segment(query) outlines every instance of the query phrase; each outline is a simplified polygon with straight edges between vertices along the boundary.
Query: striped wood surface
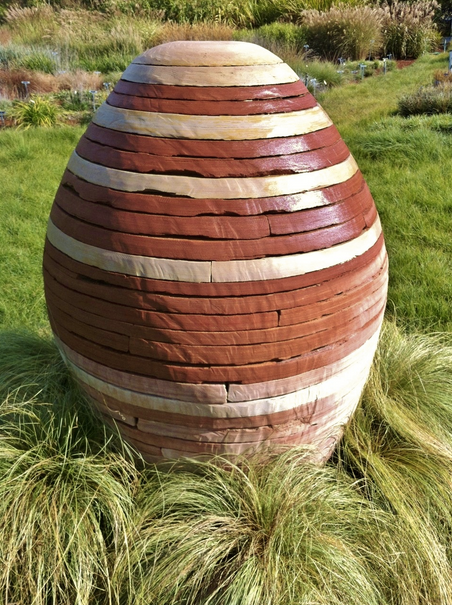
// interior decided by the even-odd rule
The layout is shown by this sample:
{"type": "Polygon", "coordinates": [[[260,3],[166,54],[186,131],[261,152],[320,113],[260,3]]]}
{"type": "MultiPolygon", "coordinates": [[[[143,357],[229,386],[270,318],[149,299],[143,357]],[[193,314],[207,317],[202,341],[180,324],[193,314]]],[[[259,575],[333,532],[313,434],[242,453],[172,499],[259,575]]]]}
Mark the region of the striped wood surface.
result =
{"type": "Polygon", "coordinates": [[[44,278],[49,317],[61,353],[103,417],[118,424],[124,437],[150,460],[182,456],[235,455],[273,444],[293,445],[307,443],[317,447],[321,459],[327,458],[356,406],[374,354],[386,302],[387,260],[381,227],[369,189],[336,128],[293,71],[273,54],[255,45],[238,42],[176,42],[153,48],[136,58],[97,113],[70,159],[49,218],[44,258],[44,278]]]}

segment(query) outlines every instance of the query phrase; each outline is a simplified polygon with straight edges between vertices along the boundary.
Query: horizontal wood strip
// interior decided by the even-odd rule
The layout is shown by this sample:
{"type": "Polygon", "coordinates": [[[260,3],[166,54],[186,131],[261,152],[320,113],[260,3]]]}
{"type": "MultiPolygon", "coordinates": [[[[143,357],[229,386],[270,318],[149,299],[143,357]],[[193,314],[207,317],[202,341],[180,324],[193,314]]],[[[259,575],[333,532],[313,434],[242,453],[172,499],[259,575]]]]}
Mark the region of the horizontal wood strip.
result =
{"type": "Polygon", "coordinates": [[[294,376],[277,380],[269,380],[258,383],[250,384],[229,384],[228,389],[227,400],[230,402],[239,402],[260,399],[282,395],[296,391],[324,381],[346,368],[356,363],[365,358],[369,359],[374,355],[377,345],[379,337],[378,331],[362,345],[348,355],[331,364],[294,376]]]}
{"type": "Polygon", "coordinates": [[[195,140],[176,138],[161,138],[113,130],[99,126],[91,121],[84,136],[91,140],[107,146],[137,153],[145,153],[160,157],[193,157],[236,158],[241,159],[288,155],[294,153],[301,153],[330,146],[340,140],[340,136],[335,126],[331,125],[323,129],[301,135],[290,134],[285,137],[253,140],[195,140]]]}
{"type": "Polygon", "coordinates": [[[332,310],[328,315],[317,314],[315,310],[310,310],[306,317],[300,313],[292,323],[273,328],[222,332],[218,331],[212,332],[173,330],[138,325],[120,320],[113,321],[67,302],[47,290],[47,303],[54,318],[68,329],[70,325],[75,324],[74,332],[86,338],[115,349],[128,351],[128,340],[120,341],[119,346],[114,342],[110,344],[110,331],[141,342],[151,348],[153,343],[168,343],[173,349],[179,345],[183,348],[205,346],[207,351],[211,351],[211,347],[254,345],[265,343],[277,343],[305,337],[326,330],[332,330],[351,320],[368,309],[376,299],[381,300],[386,296],[385,282],[380,287],[383,291],[373,292],[357,302],[354,297],[348,307],[349,297],[345,296],[343,306],[332,310]],[[105,330],[106,334],[103,341],[100,330],[105,330]],[[90,337],[89,329],[93,327],[93,338],[90,337]]]}
{"type": "Polygon", "coordinates": [[[176,100],[137,96],[133,95],[119,94],[115,89],[108,97],[107,103],[113,107],[141,111],[190,115],[230,115],[259,115],[303,110],[314,107],[317,103],[315,98],[310,95],[297,96],[286,98],[279,98],[260,100],[234,101],[218,101],[176,100]]]}
{"type": "MultiPolygon", "coordinates": [[[[72,364],[92,375],[104,381],[120,387],[166,398],[202,403],[219,404],[229,401],[234,403],[283,395],[302,389],[326,380],[347,367],[364,358],[369,358],[373,355],[377,345],[379,334],[377,331],[367,342],[344,358],[326,366],[295,376],[275,381],[269,381],[253,384],[229,384],[227,394],[225,384],[201,384],[179,383],[154,379],[113,369],[84,357],[68,347],[55,336],[57,344],[64,358],[69,360],[72,364]]],[[[315,416],[313,411],[310,417],[315,416]]]]}
{"type": "Polygon", "coordinates": [[[89,309],[92,313],[116,320],[121,316],[121,321],[156,328],[193,331],[238,331],[269,328],[278,326],[278,313],[274,311],[263,313],[254,313],[229,316],[169,313],[163,313],[130,307],[102,300],[82,294],[63,286],[57,281],[45,269],[44,278],[45,289],[62,300],[81,308],[89,309]]]}
{"type": "Polygon", "coordinates": [[[224,199],[256,198],[294,194],[330,186],[345,182],[353,176],[358,170],[356,163],[351,155],[344,161],[332,166],[308,173],[273,175],[261,177],[243,178],[208,178],[155,174],[140,174],[106,167],[84,160],[74,151],[66,167],[75,175],[91,183],[124,191],[135,192],[151,191],[172,194],[197,199],[205,198],[224,199]]]}
{"type": "Polygon", "coordinates": [[[277,256],[254,260],[216,261],[212,261],[212,282],[252,281],[257,280],[281,278],[303,273],[322,270],[330,266],[340,264],[362,254],[375,244],[381,232],[381,225],[377,215],[374,225],[353,240],[322,250],[300,254],[294,254],[287,256],[277,256]]]}
{"type": "Polygon", "coordinates": [[[292,174],[319,170],[346,160],[350,154],[345,143],[341,140],[331,146],[308,152],[254,159],[208,158],[193,158],[158,156],[136,152],[124,151],[102,145],[91,141],[86,137],[82,137],[77,146],[76,151],[78,155],[84,159],[110,168],[141,173],[199,176],[208,178],[247,177],[254,177],[285,174],[292,174]]]}
{"type": "MultiPolygon", "coordinates": [[[[290,296],[292,292],[323,284],[327,287],[329,281],[346,278],[352,280],[352,275],[361,270],[365,270],[365,266],[381,255],[386,255],[383,236],[381,233],[375,244],[362,254],[342,264],[299,276],[255,282],[215,283],[201,283],[177,282],[137,277],[108,271],[79,262],[64,254],[56,248],[46,238],[45,247],[45,257],[51,258],[65,269],[66,274],[73,273],[88,281],[95,281],[132,290],[138,290],[152,294],[161,294],[180,297],[209,298],[215,298],[217,305],[221,305],[221,298],[258,296],[265,295],[259,302],[261,306],[264,299],[268,300],[269,295],[283,293],[282,300],[290,296]]],[[[277,308],[284,308],[284,302],[278,301],[277,308]]]]}
{"type": "MultiPolygon", "coordinates": [[[[317,422],[312,424],[292,423],[290,427],[270,435],[260,434],[260,441],[256,437],[250,441],[246,441],[247,433],[250,429],[237,430],[236,433],[244,437],[239,441],[219,440],[206,440],[190,439],[190,433],[185,436],[171,436],[159,434],[150,430],[146,431],[141,430],[144,425],[139,423],[137,427],[131,427],[127,425],[119,427],[126,440],[130,438],[139,451],[142,445],[162,448],[162,453],[169,452],[169,457],[174,457],[174,451],[180,454],[239,455],[267,447],[274,447],[280,445],[299,445],[308,444],[314,447],[321,445],[325,447],[323,442],[329,437],[334,435],[335,439],[342,434],[342,426],[346,424],[358,402],[361,388],[356,387],[341,397],[333,412],[320,418],[317,422]]],[[[223,434],[231,434],[227,429],[223,434]]],[[[215,433],[219,436],[223,433],[215,433]]]]}
{"type": "Polygon", "coordinates": [[[335,395],[319,400],[312,404],[308,404],[272,414],[231,418],[212,418],[200,416],[191,416],[174,412],[166,412],[126,403],[103,393],[85,384],[84,388],[94,400],[100,401],[104,405],[116,412],[126,414],[130,417],[134,416],[143,420],[181,425],[198,430],[202,429],[211,430],[222,430],[249,429],[282,424],[289,422],[295,422],[306,424],[310,422],[317,410],[320,412],[325,409],[337,406],[337,399],[335,395]]]}
{"type": "Polygon", "coordinates": [[[211,263],[207,262],[186,261],[167,259],[152,259],[148,257],[124,254],[101,249],[93,246],[88,246],[65,234],[56,227],[49,218],[47,230],[47,237],[54,247],[80,262],[97,266],[108,271],[113,271],[156,279],[168,279],[187,282],[211,282],[211,263]]]}
{"type": "Polygon", "coordinates": [[[207,215],[220,216],[225,214],[239,216],[256,216],[260,214],[276,212],[283,213],[291,213],[319,207],[339,202],[361,191],[364,185],[362,174],[358,171],[349,179],[343,182],[323,189],[296,194],[253,199],[238,199],[234,200],[218,199],[193,199],[146,193],[138,193],[120,191],[87,182],[66,170],[62,182],[65,187],[73,188],[81,198],[115,208],[126,210],[181,217],[207,215]]]}
{"type": "Polygon", "coordinates": [[[161,380],[113,369],[84,357],[66,345],[56,337],[57,344],[64,358],[68,359],[71,364],[100,379],[126,389],[139,391],[161,397],[197,403],[221,404],[227,402],[227,392],[224,384],[200,384],[180,383],[172,381],[161,380]]]}
{"type": "Polygon", "coordinates": [[[251,140],[301,135],[317,131],[331,126],[332,122],[325,112],[318,106],[300,111],[289,112],[274,114],[238,116],[189,116],[181,114],[163,113],[154,113],[116,108],[104,103],[97,111],[93,118],[94,123],[105,128],[155,137],[162,137],[213,140],[251,140]]]}
{"type": "Polygon", "coordinates": [[[373,357],[369,356],[356,365],[349,367],[320,383],[286,395],[246,402],[215,404],[189,402],[158,397],[114,386],[95,377],[72,365],[71,368],[78,380],[103,394],[114,398],[127,404],[168,413],[174,412],[176,414],[212,418],[239,418],[251,416],[268,416],[302,406],[310,406],[309,410],[305,410],[305,414],[312,414],[312,407],[315,402],[334,395],[337,401],[349,392],[366,377],[373,357]]]}
{"type": "Polygon", "coordinates": [[[155,215],[139,212],[131,212],[113,208],[108,208],[98,203],[86,201],[71,189],[60,186],[57,192],[54,203],[68,214],[88,223],[100,226],[106,229],[132,234],[138,234],[150,236],[164,236],[195,237],[215,240],[220,239],[260,239],[270,235],[269,220],[264,216],[239,217],[223,216],[211,216],[179,217],[164,215],[155,215]]]}
{"type": "Polygon", "coordinates": [[[70,347],[86,357],[93,360],[119,370],[132,372],[165,380],[174,380],[178,382],[209,383],[227,383],[234,382],[253,383],[265,380],[274,380],[302,373],[334,362],[348,354],[361,345],[380,329],[384,308],[381,312],[355,333],[338,340],[333,344],[300,356],[279,362],[274,361],[240,366],[187,366],[140,357],[111,350],[81,338],[51,321],[52,328],[59,338],[70,347]]]}
{"type": "Polygon", "coordinates": [[[256,44],[240,41],[197,41],[186,41],[182,40],[170,42],[152,47],[141,54],[133,60],[133,64],[183,66],[207,66],[213,68],[225,66],[264,65],[281,64],[282,60],[270,51],[256,44]]]}
{"type": "Polygon", "coordinates": [[[67,265],[62,265],[49,254],[44,257],[44,268],[61,284],[74,291],[109,302],[141,309],[172,313],[219,315],[234,315],[250,313],[261,313],[267,311],[276,311],[304,307],[308,305],[317,307],[322,301],[335,300],[358,287],[366,287],[387,265],[386,252],[383,247],[378,255],[361,267],[352,272],[348,271],[327,281],[288,292],[272,294],[213,298],[205,297],[169,296],[141,290],[128,290],[96,281],[81,279],[79,275],[71,271],[67,265]]]}
{"type": "MultiPolygon", "coordinates": [[[[111,230],[79,220],[63,211],[58,204],[54,204],[51,211],[51,220],[56,227],[74,239],[87,245],[125,254],[168,259],[179,259],[185,261],[233,261],[245,259],[259,259],[266,257],[279,256],[323,250],[357,238],[367,226],[363,215],[356,216],[345,223],[309,232],[269,237],[256,240],[225,240],[221,241],[191,238],[189,239],[157,237],[125,233],[111,230]]],[[[373,211],[374,219],[377,211],[373,211]]]]}
{"type": "MultiPolygon", "coordinates": [[[[355,305],[349,312],[345,311],[341,313],[344,323],[337,322],[338,317],[334,316],[319,325],[324,328],[316,332],[315,326],[307,329],[308,334],[303,334],[306,323],[302,324],[300,331],[302,335],[297,338],[297,326],[293,328],[294,338],[275,342],[267,342],[249,345],[228,345],[206,346],[184,345],[151,341],[140,338],[131,337],[129,347],[131,354],[167,362],[188,365],[206,365],[229,366],[234,365],[241,366],[265,362],[269,360],[284,360],[293,358],[331,344],[357,330],[374,317],[382,309],[382,300],[386,303],[386,292],[377,291],[371,298],[369,302],[373,303],[371,307],[364,309],[366,303],[355,305]]],[[[70,322],[67,316],[63,325],[67,329],[90,340],[89,328],[82,334],[79,324],[74,326],[74,322],[70,322]]]]}
{"type": "Polygon", "coordinates": [[[371,210],[374,211],[375,205],[367,185],[363,182],[363,188],[357,193],[339,202],[312,209],[308,209],[292,213],[268,214],[267,217],[271,235],[282,235],[310,231],[346,222],[362,213],[366,213],[371,210]]]}
{"type": "Polygon", "coordinates": [[[109,251],[83,243],[67,235],[57,228],[49,218],[47,236],[52,245],[74,259],[106,270],[159,279],[171,279],[176,281],[195,282],[211,281],[210,276],[211,271],[212,281],[231,282],[281,278],[324,269],[330,266],[341,264],[365,252],[377,242],[381,232],[381,226],[378,217],[373,226],[351,241],[333,246],[327,249],[299,254],[271,257],[249,261],[190,261],[148,257],[109,251]]]}
{"type": "Polygon", "coordinates": [[[301,80],[287,84],[256,86],[246,86],[242,87],[236,86],[223,87],[211,86],[178,86],[138,83],[130,82],[120,79],[114,87],[115,92],[132,96],[150,98],[173,100],[216,101],[251,101],[277,99],[281,99],[309,94],[305,86],[301,80]]]}
{"type": "Polygon", "coordinates": [[[131,63],[122,74],[122,79],[132,82],[184,86],[247,86],[251,83],[256,86],[262,86],[270,84],[283,84],[297,81],[299,77],[286,63],[264,65],[228,66],[215,67],[205,66],[153,66],[131,63]]]}

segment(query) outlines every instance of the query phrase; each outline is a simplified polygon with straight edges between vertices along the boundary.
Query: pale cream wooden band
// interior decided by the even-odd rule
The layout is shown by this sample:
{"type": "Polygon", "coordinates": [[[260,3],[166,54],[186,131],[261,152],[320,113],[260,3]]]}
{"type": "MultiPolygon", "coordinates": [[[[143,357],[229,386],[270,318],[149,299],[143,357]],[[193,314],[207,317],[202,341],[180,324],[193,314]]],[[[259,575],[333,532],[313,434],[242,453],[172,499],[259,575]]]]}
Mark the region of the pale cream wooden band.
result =
{"type": "Polygon", "coordinates": [[[55,334],[55,341],[64,360],[104,381],[125,389],[134,390],[148,394],[176,400],[215,404],[234,403],[285,395],[317,383],[324,381],[365,357],[373,355],[377,346],[379,335],[379,329],[375,334],[363,345],[345,357],[338,361],[317,369],[287,378],[258,383],[244,384],[230,384],[227,391],[225,384],[201,384],[181,383],[142,376],[116,370],[86,358],[66,345],[55,334]]]}
{"type": "Polygon", "coordinates": [[[299,81],[299,76],[285,63],[261,65],[254,65],[219,67],[204,66],[200,67],[182,66],[156,66],[131,63],[123,73],[121,79],[136,83],[204,87],[259,86],[283,84],[299,81]]]}
{"type": "Polygon", "coordinates": [[[103,249],[83,243],[67,235],[56,227],[49,218],[47,236],[53,246],[75,260],[104,270],[142,277],[165,280],[203,283],[212,281],[223,282],[255,281],[295,276],[316,271],[340,264],[361,255],[374,245],[381,233],[381,225],[378,216],[372,227],[353,240],[323,250],[277,257],[268,257],[255,260],[233,261],[188,261],[132,255],[103,249]]]}
{"type": "Polygon", "coordinates": [[[244,402],[217,404],[197,403],[159,397],[131,390],[118,387],[97,378],[69,362],[70,367],[77,378],[84,384],[105,395],[127,404],[148,409],[191,416],[211,418],[237,418],[266,415],[286,411],[306,405],[311,404],[320,399],[335,395],[339,398],[346,394],[357,384],[365,381],[370,369],[374,352],[370,351],[355,363],[336,374],[319,383],[285,395],[244,402]]]}
{"type": "MultiPolygon", "coordinates": [[[[156,46],[146,51],[135,59],[132,63],[137,64],[177,66],[208,66],[212,67],[279,64],[283,62],[281,59],[268,50],[256,44],[239,41],[175,41],[156,46]]],[[[247,81],[247,85],[253,84],[247,81]]]]}
{"type": "Polygon", "coordinates": [[[82,263],[100,268],[107,271],[119,272],[124,274],[163,280],[202,283],[211,282],[211,261],[189,261],[168,259],[126,254],[99,248],[80,242],[59,230],[49,218],[47,236],[53,246],[70,257],[82,263]]]}
{"type": "Polygon", "coordinates": [[[362,359],[373,356],[378,343],[379,333],[379,329],[375,334],[359,348],[340,360],[317,369],[308,371],[302,374],[286,378],[257,383],[245,384],[230,384],[228,388],[228,392],[227,401],[233,403],[254,400],[286,394],[306,387],[325,380],[362,359]]]}
{"type": "Polygon", "coordinates": [[[227,403],[227,393],[225,384],[202,384],[182,383],[138,375],[118,370],[102,365],[83,356],[66,345],[55,334],[55,340],[63,358],[83,370],[96,376],[105,381],[127,389],[133,389],[149,394],[174,399],[201,403],[206,402],[218,404],[227,403]]]}
{"type": "Polygon", "coordinates": [[[104,102],[99,108],[92,121],[99,126],[118,131],[155,137],[203,140],[252,140],[287,137],[306,134],[329,127],[332,123],[330,119],[320,106],[298,111],[273,114],[263,114],[239,116],[186,115],[180,114],[150,112],[126,109],[111,106],[104,102]]]}
{"type": "Polygon", "coordinates": [[[238,282],[255,281],[284,278],[317,271],[343,263],[363,254],[375,244],[381,233],[381,224],[378,216],[372,226],[355,239],[324,249],[306,253],[295,254],[284,256],[268,257],[254,260],[222,261],[212,261],[212,282],[238,282]]]}
{"type": "MultiPolygon", "coordinates": [[[[66,167],[75,175],[93,184],[122,191],[133,192],[142,192],[147,190],[197,199],[252,199],[294,194],[335,185],[347,181],[357,172],[358,168],[353,156],[349,155],[346,160],[338,164],[312,172],[248,178],[213,178],[191,177],[174,175],[144,174],[115,169],[96,164],[82,158],[74,151],[66,167]]],[[[189,199],[186,204],[191,204],[189,199]]]]}

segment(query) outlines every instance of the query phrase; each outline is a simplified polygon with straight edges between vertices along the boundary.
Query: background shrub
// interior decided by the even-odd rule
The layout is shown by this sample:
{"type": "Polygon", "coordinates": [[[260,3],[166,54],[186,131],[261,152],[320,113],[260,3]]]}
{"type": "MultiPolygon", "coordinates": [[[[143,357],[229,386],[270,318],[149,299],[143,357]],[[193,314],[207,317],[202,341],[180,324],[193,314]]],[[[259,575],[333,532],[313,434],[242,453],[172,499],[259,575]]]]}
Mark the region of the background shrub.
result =
{"type": "Polygon", "coordinates": [[[365,58],[372,52],[379,48],[381,40],[381,29],[382,15],[379,9],[368,7],[349,7],[341,5],[333,8],[326,12],[320,12],[316,10],[309,10],[302,13],[301,19],[306,28],[307,41],[311,48],[322,57],[335,62],[340,56],[350,60],[360,60],[365,58]]]}
{"type": "Polygon", "coordinates": [[[392,4],[385,3],[382,8],[384,16],[382,22],[383,44],[383,53],[392,54],[394,58],[402,59],[409,58],[417,58],[425,52],[430,51],[438,40],[438,33],[433,21],[438,4],[435,0],[421,0],[410,4],[399,0],[395,0],[392,4]]]}

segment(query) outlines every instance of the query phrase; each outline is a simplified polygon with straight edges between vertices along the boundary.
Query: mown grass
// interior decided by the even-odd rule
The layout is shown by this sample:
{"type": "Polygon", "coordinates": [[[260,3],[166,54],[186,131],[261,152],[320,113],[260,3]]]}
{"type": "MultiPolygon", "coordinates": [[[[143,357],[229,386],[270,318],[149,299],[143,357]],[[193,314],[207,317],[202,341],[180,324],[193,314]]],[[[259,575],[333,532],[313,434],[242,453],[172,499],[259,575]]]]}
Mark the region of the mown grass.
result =
{"type": "Polygon", "coordinates": [[[337,126],[355,157],[370,187],[382,220],[390,261],[389,311],[404,324],[421,331],[451,330],[452,270],[450,263],[451,246],[448,235],[452,226],[452,198],[448,175],[452,167],[452,159],[450,152],[452,121],[450,114],[404,118],[397,115],[398,99],[422,86],[430,83],[435,69],[447,63],[446,54],[425,56],[408,68],[391,72],[376,79],[365,80],[358,85],[333,89],[320,101],[337,126]]]}

